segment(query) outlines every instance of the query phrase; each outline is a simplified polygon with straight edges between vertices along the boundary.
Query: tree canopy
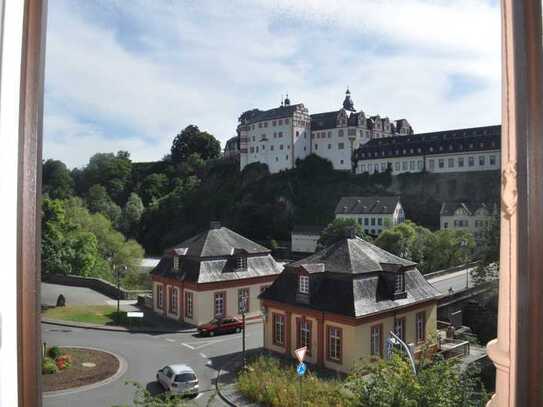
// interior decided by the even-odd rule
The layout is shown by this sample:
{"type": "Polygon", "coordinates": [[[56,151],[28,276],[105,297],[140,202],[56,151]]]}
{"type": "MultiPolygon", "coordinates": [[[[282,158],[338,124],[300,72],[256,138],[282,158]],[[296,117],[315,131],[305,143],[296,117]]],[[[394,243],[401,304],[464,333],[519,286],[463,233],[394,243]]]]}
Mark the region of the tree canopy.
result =
{"type": "Polygon", "coordinates": [[[171,149],[171,160],[176,163],[181,163],[185,161],[193,154],[198,154],[201,159],[205,160],[217,158],[220,156],[221,150],[220,143],[214,136],[207,132],[201,130],[195,125],[189,125],[184,129],[174,138],[171,149]]]}
{"type": "Polygon", "coordinates": [[[42,178],[42,192],[50,198],[53,199],[65,199],[74,194],[74,182],[71,173],[63,162],[58,160],[49,159],[43,163],[42,178]]]}
{"type": "Polygon", "coordinates": [[[353,231],[355,235],[365,240],[371,240],[370,237],[365,234],[361,225],[357,223],[354,219],[345,219],[337,218],[332,221],[322,232],[319,240],[317,244],[319,249],[329,246],[340,240],[349,234],[351,229],[355,229],[353,231]]]}
{"type": "Polygon", "coordinates": [[[358,364],[347,380],[347,385],[355,399],[355,405],[364,406],[424,407],[483,407],[489,398],[478,376],[478,372],[473,369],[463,372],[455,359],[444,360],[438,357],[431,361],[425,360],[418,363],[417,370],[417,376],[413,374],[410,363],[399,354],[393,354],[390,359],[358,364]]]}

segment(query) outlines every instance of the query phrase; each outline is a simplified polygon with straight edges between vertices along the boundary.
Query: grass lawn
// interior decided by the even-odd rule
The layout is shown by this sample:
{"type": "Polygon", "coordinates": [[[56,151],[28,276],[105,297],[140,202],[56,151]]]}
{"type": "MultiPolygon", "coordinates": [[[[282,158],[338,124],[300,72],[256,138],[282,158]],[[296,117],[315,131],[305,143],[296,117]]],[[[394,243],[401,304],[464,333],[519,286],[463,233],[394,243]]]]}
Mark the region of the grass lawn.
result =
{"type": "Polygon", "coordinates": [[[58,307],[47,309],[41,315],[46,318],[95,324],[106,325],[114,324],[116,308],[115,306],[107,305],[82,305],[78,306],[74,306],[58,307]]]}

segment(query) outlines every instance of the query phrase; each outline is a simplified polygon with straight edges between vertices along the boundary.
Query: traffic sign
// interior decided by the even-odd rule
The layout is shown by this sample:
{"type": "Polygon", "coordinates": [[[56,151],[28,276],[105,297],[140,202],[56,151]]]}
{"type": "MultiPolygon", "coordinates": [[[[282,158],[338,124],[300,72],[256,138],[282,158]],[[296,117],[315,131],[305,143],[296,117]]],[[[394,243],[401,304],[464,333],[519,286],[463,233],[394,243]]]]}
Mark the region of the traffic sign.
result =
{"type": "Polygon", "coordinates": [[[299,376],[303,376],[305,374],[306,370],[306,366],[302,361],[297,367],[297,373],[299,376]]]}
{"type": "Polygon", "coordinates": [[[299,362],[302,363],[304,359],[305,355],[307,351],[307,346],[304,346],[304,347],[297,349],[294,352],[299,362]]]}
{"type": "Polygon", "coordinates": [[[128,318],[142,318],[144,317],[144,313],[142,312],[128,312],[126,313],[128,318]]]}

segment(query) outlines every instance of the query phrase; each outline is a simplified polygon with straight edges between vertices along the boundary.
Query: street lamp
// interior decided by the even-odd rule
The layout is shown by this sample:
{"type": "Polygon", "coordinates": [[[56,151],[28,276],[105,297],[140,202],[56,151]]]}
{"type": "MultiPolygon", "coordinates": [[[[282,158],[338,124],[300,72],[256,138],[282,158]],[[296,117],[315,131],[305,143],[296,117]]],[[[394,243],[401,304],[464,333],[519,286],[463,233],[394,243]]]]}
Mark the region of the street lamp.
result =
{"type": "Polygon", "coordinates": [[[246,329],[245,315],[247,311],[247,307],[248,299],[246,296],[242,296],[241,303],[242,325],[242,367],[244,371],[246,368],[246,329]]]}
{"type": "Polygon", "coordinates": [[[387,357],[390,357],[392,350],[392,346],[399,344],[403,347],[407,354],[410,361],[411,365],[414,375],[418,374],[417,373],[415,364],[415,360],[411,350],[407,344],[398,336],[392,331],[390,331],[389,336],[386,341],[387,343],[387,357]]]}

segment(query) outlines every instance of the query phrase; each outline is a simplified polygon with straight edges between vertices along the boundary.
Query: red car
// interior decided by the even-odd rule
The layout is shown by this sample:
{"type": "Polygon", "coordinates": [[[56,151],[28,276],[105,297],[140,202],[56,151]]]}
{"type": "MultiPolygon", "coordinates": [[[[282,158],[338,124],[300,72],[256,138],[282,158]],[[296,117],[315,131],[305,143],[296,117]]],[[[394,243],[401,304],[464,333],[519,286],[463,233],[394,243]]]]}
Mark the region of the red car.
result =
{"type": "Polygon", "coordinates": [[[203,335],[213,336],[217,334],[233,332],[239,333],[243,328],[243,323],[239,319],[232,317],[225,317],[223,318],[216,318],[209,322],[198,327],[198,334],[203,335]]]}

